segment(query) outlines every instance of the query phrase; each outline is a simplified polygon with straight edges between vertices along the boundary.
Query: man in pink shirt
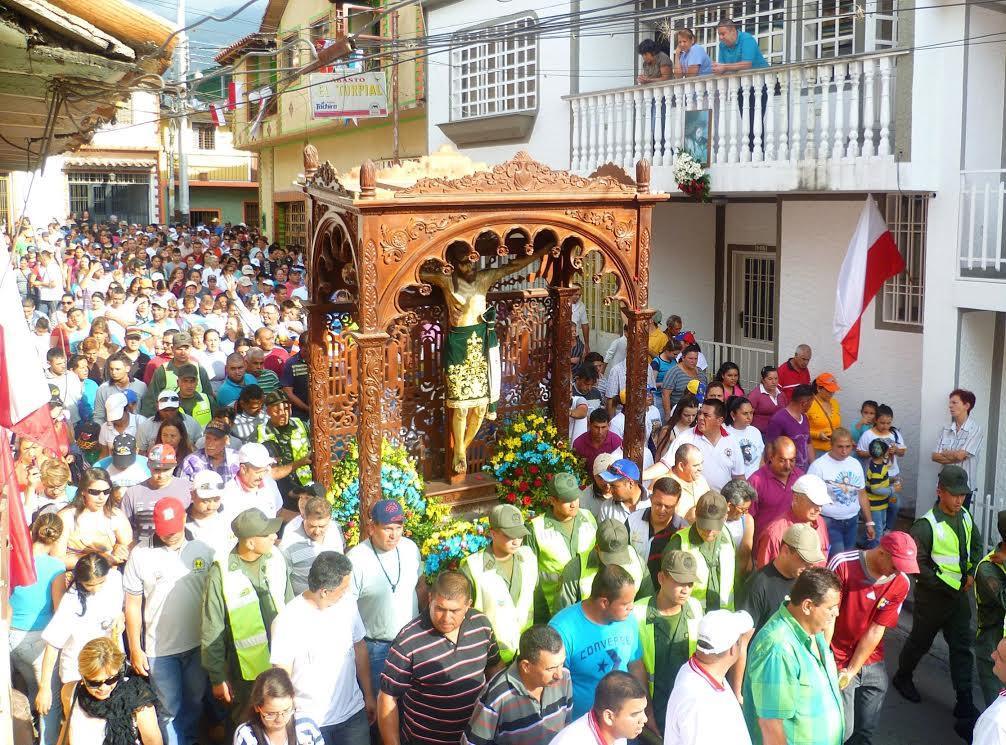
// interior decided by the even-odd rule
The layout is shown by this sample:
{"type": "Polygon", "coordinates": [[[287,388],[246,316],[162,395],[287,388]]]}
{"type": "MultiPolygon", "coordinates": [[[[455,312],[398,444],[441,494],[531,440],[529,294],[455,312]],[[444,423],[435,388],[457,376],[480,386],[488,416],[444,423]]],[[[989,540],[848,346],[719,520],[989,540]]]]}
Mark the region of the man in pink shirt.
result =
{"type": "Polygon", "coordinates": [[[573,451],[586,460],[586,468],[589,473],[593,473],[593,463],[595,458],[602,453],[612,453],[622,446],[622,438],[608,429],[610,420],[607,411],[601,407],[592,411],[588,418],[588,430],[576,438],[572,444],[573,451]]]}
{"type": "Polygon", "coordinates": [[[766,526],[756,540],[754,555],[755,567],[759,569],[771,562],[779,555],[783,534],[794,524],[805,523],[814,528],[820,538],[822,551],[827,555],[830,543],[827,527],[821,515],[821,508],[832,501],[825,482],[819,477],[806,474],[796,480],[792,487],[793,498],[790,510],[784,515],[774,520],[766,526]]]}
{"type": "Polygon", "coordinates": [[[796,465],[796,445],[790,438],[782,436],[767,444],[766,451],[767,462],[754,473],[748,480],[758,493],[758,500],[751,505],[750,512],[755,521],[755,534],[756,538],[766,526],[789,510],[793,500],[792,493],[793,485],[803,473],[796,465]]]}

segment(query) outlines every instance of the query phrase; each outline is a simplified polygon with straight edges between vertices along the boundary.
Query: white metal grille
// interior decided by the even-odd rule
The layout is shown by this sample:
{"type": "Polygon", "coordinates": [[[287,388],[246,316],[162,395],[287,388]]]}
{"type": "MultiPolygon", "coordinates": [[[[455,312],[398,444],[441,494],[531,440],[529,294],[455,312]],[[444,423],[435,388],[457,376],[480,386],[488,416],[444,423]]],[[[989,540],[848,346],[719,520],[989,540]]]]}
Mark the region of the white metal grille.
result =
{"type": "Polygon", "coordinates": [[[196,123],[192,124],[193,143],[198,150],[215,150],[215,134],[216,128],[214,124],[200,123],[196,123]]]}
{"type": "Polygon", "coordinates": [[[537,108],[538,78],[538,52],[537,33],[531,30],[536,22],[535,17],[529,16],[509,22],[474,31],[461,32],[453,36],[451,56],[451,120],[459,120],[533,110],[537,108]]]}
{"type": "Polygon", "coordinates": [[[921,330],[923,321],[928,194],[891,194],[886,197],[886,220],[896,244],[904,259],[906,266],[905,271],[884,284],[879,298],[881,323],[899,325],[921,330]]]}
{"type": "Polygon", "coordinates": [[[149,169],[141,172],[124,172],[120,171],[108,172],[67,171],[68,184],[95,184],[118,183],[123,184],[130,183],[146,185],[150,183],[150,174],[149,169]]]}
{"type": "Polygon", "coordinates": [[[617,292],[617,280],[613,273],[602,274],[600,283],[595,283],[592,278],[601,270],[603,260],[599,253],[592,251],[582,256],[583,266],[573,280],[582,287],[582,297],[587,313],[590,327],[593,331],[620,336],[624,324],[618,302],[605,303],[605,298],[612,296],[617,292]]]}

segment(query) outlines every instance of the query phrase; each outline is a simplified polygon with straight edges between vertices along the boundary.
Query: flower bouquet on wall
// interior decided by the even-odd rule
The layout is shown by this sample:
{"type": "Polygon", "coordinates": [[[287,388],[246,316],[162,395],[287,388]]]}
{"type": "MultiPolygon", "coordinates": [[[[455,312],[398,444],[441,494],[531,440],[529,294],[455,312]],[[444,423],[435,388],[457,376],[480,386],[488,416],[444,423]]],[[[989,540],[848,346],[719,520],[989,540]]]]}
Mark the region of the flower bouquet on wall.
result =
{"type": "Polygon", "coordinates": [[[472,522],[464,521],[453,521],[435,532],[420,545],[421,554],[424,561],[424,574],[430,582],[442,571],[458,569],[462,559],[487,547],[491,542],[488,518],[482,517],[472,522]]]}
{"type": "Polygon", "coordinates": [[[585,476],[582,461],[571,449],[551,419],[543,412],[535,410],[504,421],[496,431],[494,452],[484,469],[497,479],[497,494],[501,502],[517,506],[528,519],[548,509],[549,487],[555,474],[565,472],[573,475],[583,484],[585,476]]]}
{"type": "Polygon", "coordinates": [[[678,152],[673,169],[673,177],[680,190],[697,201],[710,202],[710,182],[709,175],[700,162],[695,159],[689,152],[683,150],[678,152]]]}

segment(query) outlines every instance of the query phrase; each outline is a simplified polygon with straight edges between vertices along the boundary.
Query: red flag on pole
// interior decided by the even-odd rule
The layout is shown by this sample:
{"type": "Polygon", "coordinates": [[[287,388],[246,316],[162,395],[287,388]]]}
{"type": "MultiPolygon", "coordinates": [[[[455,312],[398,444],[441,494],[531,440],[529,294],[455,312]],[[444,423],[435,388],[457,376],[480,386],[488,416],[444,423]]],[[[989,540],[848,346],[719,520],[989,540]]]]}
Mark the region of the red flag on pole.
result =
{"type": "Polygon", "coordinates": [[[10,431],[0,426],[0,471],[4,476],[3,481],[0,485],[6,496],[8,508],[9,564],[9,588],[12,592],[15,587],[32,585],[38,580],[34,565],[32,541],[25,517],[16,477],[14,460],[10,447],[10,431]]]}

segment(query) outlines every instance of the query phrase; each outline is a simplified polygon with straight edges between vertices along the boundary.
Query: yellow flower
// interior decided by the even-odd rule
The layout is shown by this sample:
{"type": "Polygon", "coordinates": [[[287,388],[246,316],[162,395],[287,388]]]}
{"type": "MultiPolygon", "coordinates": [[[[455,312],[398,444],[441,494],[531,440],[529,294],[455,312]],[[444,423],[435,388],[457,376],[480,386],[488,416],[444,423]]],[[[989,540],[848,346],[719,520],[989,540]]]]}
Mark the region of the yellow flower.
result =
{"type": "Polygon", "coordinates": [[[504,458],[505,462],[509,463],[513,461],[515,456],[511,453],[507,453],[504,458]]]}

